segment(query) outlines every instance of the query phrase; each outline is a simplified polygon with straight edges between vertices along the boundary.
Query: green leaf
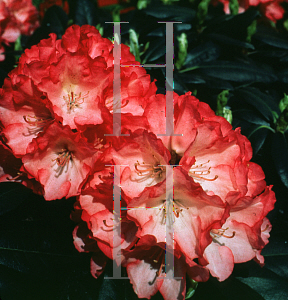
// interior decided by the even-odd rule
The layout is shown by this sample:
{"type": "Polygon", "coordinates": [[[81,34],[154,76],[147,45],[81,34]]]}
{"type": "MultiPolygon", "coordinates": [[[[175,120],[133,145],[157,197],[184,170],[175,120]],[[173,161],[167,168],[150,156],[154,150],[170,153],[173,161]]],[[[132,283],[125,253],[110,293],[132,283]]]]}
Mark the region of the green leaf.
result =
{"type": "Polygon", "coordinates": [[[270,131],[267,127],[268,126],[259,126],[251,132],[249,136],[249,140],[250,140],[254,155],[258,153],[258,152],[262,147],[270,131]]]}
{"type": "Polygon", "coordinates": [[[260,91],[259,89],[250,87],[246,87],[248,88],[243,88],[235,90],[234,95],[238,102],[239,101],[244,101],[252,106],[265,117],[266,121],[268,121],[271,123],[275,123],[275,116],[273,112],[273,111],[277,113],[277,114],[281,114],[278,106],[269,95],[260,91]]]}
{"type": "Polygon", "coordinates": [[[277,48],[284,49],[288,50],[288,41],[286,36],[282,35],[278,32],[266,26],[258,26],[256,34],[252,37],[264,43],[277,48]]]}
{"type": "Polygon", "coordinates": [[[167,19],[184,22],[189,21],[194,19],[196,14],[195,10],[191,9],[191,8],[174,5],[169,6],[161,5],[153,4],[155,5],[151,5],[146,9],[144,10],[146,14],[154,17],[158,19],[167,19]]]}
{"type": "Polygon", "coordinates": [[[288,68],[284,69],[280,71],[279,71],[277,75],[278,75],[279,80],[285,83],[288,83],[288,68]]]}
{"type": "Polygon", "coordinates": [[[273,136],[272,145],[272,157],[279,176],[280,176],[281,180],[286,187],[288,188],[288,148],[287,141],[284,134],[280,132],[278,132],[273,136]]]}
{"type": "Polygon", "coordinates": [[[281,114],[288,106],[288,97],[284,92],[284,97],[280,100],[279,107],[281,114]]]}
{"type": "Polygon", "coordinates": [[[217,41],[227,45],[231,45],[236,46],[247,49],[253,50],[255,49],[253,45],[252,44],[247,42],[243,42],[237,39],[221,34],[213,33],[211,33],[207,35],[207,37],[214,41],[217,41]]]}
{"type": "MultiPolygon", "coordinates": [[[[212,61],[214,62],[209,62],[201,64],[198,68],[201,72],[207,75],[221,79],[230,81],[241,82],[262,82],[267,83],[275,81],[277,77],[271,72],[266,71],[266,70],[247,63],[243,63],[232,61],[212,61]]],[[[188,69],[182,71],[188,71],[188,69]]]]}
{"type": "Polygon", "coordinates": [[[143,64],[148,62],[152,62],[156,60],[165,55],[166,51],[165,44],[165,39],[159,39],[157,40],[151,41],[149,47],[147,51],[145,52],[144,57],[142,60],[143,64]]]}
{"type": "Polygon", "coordinates": [[[94,2],[90,0],[78,0],[77,2],[76,0],[75,17],[75,24],[77,24],[81,26],[87,24],[94,26],[96,26],[99,22],[99,21],[96,16],[97,16],[96,9],[94,2]]]}
{"type": "Polygon", "coordinates": [[[288,298],[287,273],[287,255],[285,255],[276,260],[275,257],[265,257],[265,261],[265,266],[262,268],[254,262],[248,262],[247,265],[249,265],[249,277],[245,278],[236,278],[241,282],[252,289],[263,297],[262,299],[269,300],[276,300],[274,299],[284,300],[288,298]],[[282,272],[287,276],[279,276],[275,271],[276,267],[278,270],[281,269],[285,272],[282,272]],[[273,265],[272,269],[269,268],[273,265]],[[269,266],[266,266],[267,262],[269,266]]]}
{"type": "Polygon", "coordinates": [[[186,59],[184,65],[186,68],[190,68],[194,66],[198,66],[202,63],[204,62],[208,62],[214,60],[218,58],[220,54],[220,50],[218,46],[213,43],[213,42],[209,41],[194,48],[189,52],[187,54],[186,59]]]}
{"type": "Polygon", "coordinates": [[[238,110],[233,110],[233,114],[235,118],[237,118],[241,120],[244,120],[252,124],[268,126],[270,126],[269,122],[265,121],[260,115],[255,112],[254,112],[249,109],[236,109],[238,110]]]}
{"type": "Polygon", "coordinates": [[[198,284],[199,283],[194,280],[190,278],[188,277],[190,276],[186,276],[186,294],[185,299],[189,299],[195,294],[198,284]]]}

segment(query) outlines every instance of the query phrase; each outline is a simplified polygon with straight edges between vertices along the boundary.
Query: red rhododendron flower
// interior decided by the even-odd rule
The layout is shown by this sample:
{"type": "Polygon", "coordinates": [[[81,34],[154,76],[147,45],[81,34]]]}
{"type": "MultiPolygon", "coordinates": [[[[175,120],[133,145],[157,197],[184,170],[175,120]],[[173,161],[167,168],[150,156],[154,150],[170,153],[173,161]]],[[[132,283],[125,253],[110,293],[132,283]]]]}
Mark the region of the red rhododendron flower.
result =
{"type": "Polygon", "coordinates": [[[122,143],[115,148],[110,150],[111,159],[113,160],[113,164],[121,166],[120,171],[121,190],[130,198],[138,197],[141,192],[148,186],[152,186],[164,180],[166,176],[166,170],[165,165],[168,165],[171,157],[170,153],[164,146],[161,140],[156,138],[155,134],[142,130],[138,130],[130,134],[130,136],[124,139],[122,137],[122,143]]]}
{"type": "Polygon", "coordinates": [[[54,121],[48,128],[29,144],[26,155],[23,158],[23,171],[27,173],[41,183],[44,189],[44,196],[46,200],[59,199],[63,197],[67,198],[79,194],[82,186],[97,158],[97,152],[81,138],[80,133],[73,133],[69,127],[63,127],[54,121]]]}
{"type": "Polygon", "coordinates": [[[171,268],[167,274],[165,271],[165,247],[163,243],[157,244],[152,236],[146,236],[138,241],[136,246],[133,250],[124,251],[124,258],[123,265],[126,266],[128,275],[135,291],[139,298],[147,298],[149,299],[159,291],[159,290],[165,300],[181,299],[185,299],[186,289],[186,273],[192,278],[198,281],[207,281],[209,276],[207,270],[204,268],[191,261],[191,265],[188,265],[184,256],[180,254],[174,256],[174,274],[172,274],[172,270],[171,268]],[[167,275],[171,277],[170,279],[167,275]]]}
{"type": "Polygon", "coordinates": [[[173,190],[169,190],[170,200],[166,200],[166,180],[152,187],[147,187],[138,198],[134,198],[128,205],[128,217],[138,224],[141,229],[138,233],[139,238],[147,235],[151,235],[155,236],[157,243],[166,242],[166,225],[173,226],[174,234],[175,247],[185,254],[190,260],[201,256],[203,251],[209,242],[209,234],[211,226],[218,224],[222,225],[227,217],[226,204],[217,196],[209,196],[204,192],[199,184],[195,183],[186,173],[183,169],[176,167],[173,172],[173,190]]]}
{"type": "MultiPolygon", "coordinates": [[[[286,0],[238,0],[239,4],[239,13],[241,13],[245,11],[251,6],[259,6],[259,9],[262,14],[266,16],[266,18],[267,18],[275,23],[278,20],[282,19],[284,14],[284,8],[280,4],[286,0]]],[[[216,5],[220,2],[223,3],[225,13],[228,14],[230,13],[229,2],[229,0],[213,0],[211,4],[216,5]]]]}
{"type": "MultiPolygon", "coordinates": [[[[2,0],[0,3],[0,43],[8,45],[16,41],[21,34],[27,35],[31,35],[35,29],[39,26],[38,13],[36,9],[33,5],[31,0],[24,1],[22,0],[2,0]]],[[[0,49],[0,61],[5,59],[5,57],[2,53],[4,52],[4,48],[2,46],[0,49]]]]}
{"type": "Polygon", "coordinates": [[[217,277],[221,281],[226,279],[232,272],[235,263],[240,263],[248,261],[255,258],[261,262],[265,261],[260,254],[261,250],[268,242],[267,238],[264,238],[264,232],[269,233],[271,227],[269,223],[265,220],[265,228],[262,227],[263,219],[274,206],[274,202],[276,201],[274,192],[271,191],[271,187],[267,187],[264,192],[257,197],[254,198],[246,197],[240,199],[235,203],[230,203],[231,208],[229,217],[223,225],[221,229],[212,229],[210,233],[212,237],[212,243],[204,250],[204,257],[208,262],[207,268],[208,268],[213,276],[217,277]]]}
{"type": "Polygon", "coordinates": [[[15,156],[20,157],[26,154],[26,150],[28,145],[37,134],[42,131],[49,124],[54,120],[54,116],[53,112],[47,108],[47,100],[45,95],[39,91],[30,78],[22,75],[20,75],[5,80],[4,86],[1,90],[0,103],[0,111],[1,121],[4,127],[2,131],[6,138],[7,145],[12,149],[15,156]]]}

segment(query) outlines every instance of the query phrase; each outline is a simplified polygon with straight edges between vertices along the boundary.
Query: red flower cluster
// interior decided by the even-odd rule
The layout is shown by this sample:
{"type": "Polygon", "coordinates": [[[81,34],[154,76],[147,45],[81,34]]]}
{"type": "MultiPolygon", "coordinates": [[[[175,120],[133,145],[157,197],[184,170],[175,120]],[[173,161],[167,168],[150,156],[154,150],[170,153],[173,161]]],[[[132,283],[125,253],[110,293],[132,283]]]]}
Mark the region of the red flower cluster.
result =
{"type": "Polygon", "coordinates": [[[38,15],[37,9],[33,5],[31,0],[24,1],[22,0],[2,0],[0,3],[0,61],[3,61],[5,59],[4,50],[3,44],[9,45],[11,43],[15,42],[21,34],[28,35],[32,34],[35,29],[39,26],[38,15]]]}
{"type": "MultiPolygon", "coordinates": [[[[284,14],[284,9],[281,5],[281,3],[286,2],[288,1],[286,0],[238,0],[239,6],[239,13],[246,11],[249,7],[254,6],[259,6],[259,9],[263,16],[264,16],[275,23],[278,20],[282,19],[284,14]]],[[[230,13],[229,2],[229,0],[212,0],[212,4],[216,6],[219,2],[223,3],[225,13],[228,14],[230,13]]]]}
{"type": "Polygon", "coordinates": [[[234,264],[254,259],[263,264],[262,248],[267,244],[271,226],[265,215],[274,207],[275,195],[266,185],[261,167],[251,161],[252,153],[250,142],[241,134],[239,129],[233,130],[231,125],[223,118],[216,115],[207,104],[201,102],[189,93],[181,96],[173,94],[174,115],[173,119],[175,136],[158,136],[166,132],[166,95],[156,94],[156,86],[125,45],[121,45],[121,64],[130,66],[120,68],[121,88],[121,101],[115,105],[121,109],[121,136],[113,136],[113,87],[114,73],[113,44],[110,40],[103,38],[94,27],[87,25],[81,27],[74,25],[67,29],[61,40],[56,40],[55,34],[25,52],[20,59],[18,67],[10,73],[1,90],[0,103],[0,118],[2,129],[1,162],[1,180],[19,181],[40,193],[48,200],[77,196],[73,217],[79,224],[73,232],[75,247],[80,251],[92,252],[91,271],[96,278],[102,273],[107,258],[115,259],[118,265],[125,266],[135,291],[140,298],[149,298],[159,290],[165,299],[185,299],[185,274],[197,281],[206,281],[210,274],[223,281],[232,273],[234,264]],[[165,273],[165,253],[174,253],[174,278],[165,273]],[[167,246],[167,227],[172,228],[169,233],[172,245],[167,246]],[[121,199],[121,210],[115,211],[116,199],[121,199]]]}

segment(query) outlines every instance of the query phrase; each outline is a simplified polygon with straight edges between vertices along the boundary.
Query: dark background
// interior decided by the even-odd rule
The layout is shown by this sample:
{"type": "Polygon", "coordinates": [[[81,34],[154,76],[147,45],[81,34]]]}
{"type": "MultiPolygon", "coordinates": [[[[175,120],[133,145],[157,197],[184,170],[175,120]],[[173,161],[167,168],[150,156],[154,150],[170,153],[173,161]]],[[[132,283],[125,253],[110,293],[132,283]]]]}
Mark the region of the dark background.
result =
{"type": "MultiPolygon", "coordinates": [[[[60,39],[68,25],[75,24],[82,25],[87,24],[102,27],[105,37],[113,37],[113,26],[106,23],[115,20],[130,21],[120,26],[122,42],[132,46],[128,30],[133,28],[138,35],[139,58],[142,63],[165,63],[165,24],[160,24],[156,21],[179,21],[183,23],[174,25],[174,42],[175,62],[179,56],[179,44],[177,38],[182,33],[187,34],[188,48],[184,64],[178,69],[174,69],[174,90],[180,94],[190,91],[201,101],[208,103],[216,112],[219,107],[228,106],[232,112],[234,128],[241,127],[243,132],[251,141],[254,151],[253,160],[262,166],[266,175],[267,185],[273,184],[277,200],[275,208],[268,216],[273,226],[269,243],[262,252],[265,258],[265,265],[262,269],[256,262],[252,261],[236,266],[232,276],[220,283],[214,277],[205,283],[200,283],[192,299],[236,299],[250,299],[283,300],[288,299],[288,160],[288,132],[285,127],[288,122],[288,110],[280,111],[278,105],[288,91],[288,33],[284,26],[287,14],[273,26],[261,16],[257,7],[249,9],[243,14],[233,16],[224,14],[222,6],[209,6],[207,13],[199,13],[199,1],[179,1],[171,5],[165,5],[160,1],[154,1],[144,9],[137,9],[137,1],[121,2],[115,5],[99,7],[95,1],[85,0],[70,0],[68,14],[59,6],[53,6],[45,10],[41,25],[31,37],[21,36],[22,49],[14,49],[14,44],[7,48],[6,60],[0,63],[1,85],[23,50],[32,46],[54,31],[60,39]],[[258,24],[249,40],[247,30],[253,24],[258,24]],[[222,103],[218,95],[225,90],[229,92],[222,103]]],[[[47,201],[18,183],[0,183],[0,296],[2,300],[27,299],[31,300],[98,299],[138,299],[133,290],[129,280],[108,280],[103,277],[111,275],[113,265],[109,264],[98,281],[90,275],[90,253],[77,253],[73,245],[72,232],[75,226],[70,217],[75,199],[47,201]]],[[[158,92],[165,93],[165,73],[159,68],[151,68],[146,70],[153,79],[157,79],[158,92]]],[[[159,293],[151,299],[163,299],[159,293]]],[[[38,6],[40,1],[34,1],[38,6]]],[[[283,3],[285,9],[288,3],[283,3]]]]}

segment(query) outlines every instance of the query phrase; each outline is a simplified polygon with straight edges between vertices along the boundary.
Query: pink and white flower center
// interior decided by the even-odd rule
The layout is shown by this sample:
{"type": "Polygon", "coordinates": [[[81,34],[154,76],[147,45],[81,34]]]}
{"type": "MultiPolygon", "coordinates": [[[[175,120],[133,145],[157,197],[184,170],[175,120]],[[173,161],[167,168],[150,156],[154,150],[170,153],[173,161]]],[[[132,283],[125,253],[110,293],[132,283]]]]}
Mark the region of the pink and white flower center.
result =
{"type": "Polygon", "coordinates": [[[68,171],[69,165],[70,163],[72,168],[73,166],[73,158],[75,158],[74,154],[70,151],[67,149],[61,149],[61,151],[57,153],[57,158],[53,159],[52,161],[54,162],[53,166],[57,165],[56,169],[55,170],[56,174],[54,176],[58,178],[64,171],[64,169],[66,174],[68,171]]]}
{"type": "Polygon", "coordinates": [[[66,104],[67,109],[67,113],[71,113],[71,111],[74,112],[74,109],[77,108],[81,108],[81,103],[82,105],[87,97],[88,97],[89,91],[85,93],[79,92],[79,94],[74,93],[73,91],[69,91],[67,95],[65,96],[64,94],[63,98],[65,102],[63,105],[64,107],[66,104]]]}
{"type": "Polygon", "coordinates": [[[168,225],[173,225],[173,223],[175,223],[176,218],[178,218],[183,214],[183,210],[186,209],[187,209],[188,211],[189,207],[184,207],[179,201],[175,200],[174,201],[170,199],[167,201],[165,201],[159,209],[160,213],[162,213],[161,220],[161,222],[160,220],[161,225],[165,225],[167,221],[168,223],[168,225]]]}
{"type": "Polygon", "coordinates": [[[148,179],[153,179],[153,181],[158,178],[158,179],[162,178],[163,174],[164,172],[165,174],[165,167],[160,165],[157,163],[153,165],[154,164],[147,164],[144,162],[140,163],[137,159],[137,161],[134,165],[136,174],[140,177],[138,180],[138,182],[142,182],[148,179]]]}

